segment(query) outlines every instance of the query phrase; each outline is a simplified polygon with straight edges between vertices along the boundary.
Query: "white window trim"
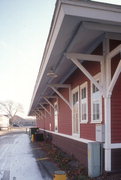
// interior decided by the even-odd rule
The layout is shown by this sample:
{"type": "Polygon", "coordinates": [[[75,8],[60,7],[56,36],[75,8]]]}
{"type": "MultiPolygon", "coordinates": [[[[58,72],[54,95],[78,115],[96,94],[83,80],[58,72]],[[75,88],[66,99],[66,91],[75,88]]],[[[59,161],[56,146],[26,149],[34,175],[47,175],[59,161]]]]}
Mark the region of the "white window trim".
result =
{"type": "Polygon", "coordinates": [[[87,81],[81,85],[80,88],[80,123],[83,124],[87,124],[88,122],[88,82],[87,81]],[[86,114],[87,114],[86,118],[87,116],[86,120],[82,120],[82,108],[81,110],[82,105],[81,107],[82,103],[81,104],[82,100],[82,97],[81,99],[82,92],[81,92],[83,88],[86,88],[86,114]]]}
{"type": "MultiPolygon", "coordinates": [[[[101,123],[102,121],[102,96],[100,96],[100,120],[93,120],[93,102],[92,93],[93,95],[92,88],[93,90],[92,86],[93,88],[93,84],[91,81],[91,123],[95,123],[93,124],[97,123],[101,123]]],[[[98,82],[98,80],[101,81],[101,73],[99,73],[95,75],[94,77],[98,82]]]]}
{"type": "Polygon", "coordinates": [[[79,116],[80,112],[79,107],[80,101],[78,104],[78,113],[79,111],[78,116],[78,126],[79,130],[78,134],[74,133],[73,120],[73,93],[74,95],[77,91],[78,93],[78,102],[80,98],[79,87],[78,85],[77,87],[72,90],[72,96],[71,101],[72,99],[71,105],[72,103],[72,136],[76,138],[80,138],[80,121],[79,116]]]}

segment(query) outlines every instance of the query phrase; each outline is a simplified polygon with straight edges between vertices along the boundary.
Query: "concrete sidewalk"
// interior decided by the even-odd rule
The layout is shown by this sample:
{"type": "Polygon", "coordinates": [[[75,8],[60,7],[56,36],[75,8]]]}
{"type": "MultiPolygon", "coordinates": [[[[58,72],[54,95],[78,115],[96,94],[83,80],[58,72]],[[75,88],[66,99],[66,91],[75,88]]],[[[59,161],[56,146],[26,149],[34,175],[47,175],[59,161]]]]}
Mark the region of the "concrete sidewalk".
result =
{"type": "Polygon", "coordinates": [[[39,168],[37,161],[37,160],[34,156],[32,147],[30,145],[30,140],[27,134],[23,131],[15,130],[5,134],[0,136],[0,179],[3,180],[27,180],[52,180],[52,177],[50,177],[43,167],[39,168]]]}
{"type": "Polygon", "coordinates": [[[55,163],[51,161],[47,155],[47,153],[41,149],[39,142],[31,142],[31,146],[33,151],[33,153],[37,161],[38,165],[40,168],[40,170],[43,165],[43,169],[44,168],[47,173],[48,171],[48,173],[52,178],[53,179],[55,172],[56,171],[60,170],[55,163]]]}
{"type": "Polygon", "coordinates": [[[12,133],[19,132],[21,133],[22,131],[25,132],[26,132],[26,128],[20,127],[22,128],[16,128],[12,127],[14,128],[10,128],[6,130],[0,130],[0,136],[12,133]]]}

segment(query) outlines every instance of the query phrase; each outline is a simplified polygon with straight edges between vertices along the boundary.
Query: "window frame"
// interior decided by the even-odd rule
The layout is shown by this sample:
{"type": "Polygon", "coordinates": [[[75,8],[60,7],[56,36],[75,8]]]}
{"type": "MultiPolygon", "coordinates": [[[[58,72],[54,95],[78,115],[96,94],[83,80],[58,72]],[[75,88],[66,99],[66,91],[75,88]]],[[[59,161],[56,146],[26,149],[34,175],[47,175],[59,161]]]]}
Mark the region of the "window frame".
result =
{"type": "Polygon", "coordinates": [[[72,135],[75,137],[79,138],[80,136],[80,112],[79,105],[80,101],[79,103],[80,97],[79,86],[78,86],[73,89],[72,90],[72,94],[71,92],[72,96],[72,104],[71,102],[72,106],[72,135]],[[73,96],[77,91],[78,93],[78,133],[74,133],[74,125],[73,112],[73,96]]]}
{"type": "Polygon", "coordinates": [[[85,82],[84,83],[80,85],[80,123],[83,124],[84,122],[84,124],[88,123],[88,82],[87,81],[85,82]],[[85,101],[86,103],[86,118],[84,121],[82,118],[82,103],[83,105],[85,101]],[[86,88],[86,98],[82,98],[82,89],[83,89],[86,88]]]}
{"type": "MultiPolygon", "coordinates": [[[[94,93],[93,92],[93,87],[94,85],[91,81],[91,123],[101,123],[102,121],[102,98],[101,94],[99,90],[94,93]],[[99,119],[95,120],[94,121],[93,114],[93,106],[94,102],[95,102],[98,101],[99,103],[99,119]]],[[[97,80],[95,81],[99,81],[100,83],[101,79],[101,73],[99,73],[94,76],[94,78],[97,80]]],[[[96,87],[95,89],[97,89],[96,87]]]]}

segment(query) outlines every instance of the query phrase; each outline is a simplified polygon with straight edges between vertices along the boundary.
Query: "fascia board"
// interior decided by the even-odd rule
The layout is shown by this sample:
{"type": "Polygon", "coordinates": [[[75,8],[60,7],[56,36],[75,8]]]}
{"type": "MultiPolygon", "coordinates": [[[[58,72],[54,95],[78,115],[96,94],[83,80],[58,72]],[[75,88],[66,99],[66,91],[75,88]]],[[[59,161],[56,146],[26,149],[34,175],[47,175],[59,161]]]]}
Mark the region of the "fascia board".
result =
{"type": "Polygon", "coordinates": [[[63,9],[65,14],[68,15],[72,16],[76,16],[87,19],[91,19],[95,21],[101,21],[101,22],[105,21],[116,23],[120,23],[121,25],[121,6],[117,6],[108,4],[90,2],[90,3],[79,2],[73,3],[72,0],[69,4],[67,0],[63,5],[63,9]]]}
{"type": "Polygon", "coordinates": [[[111,11],[115,11],[119,12],[120,11],[121,13],[121,5],[111,4],[110,3],[98,2],[90,0],[60,0],[61,2],[61,4],[66,5],[78,6],[79,8],[79,6],[84,7],[95,9],[104,10],[109,11],[107,10],[111,11]]]}
{"type": "Polygon", "coordinates": [[[64,18],[64,13],[62,9],[61,8],[61,11],[59,7],[58,10],[60,12],[55,13],[55,17],[56,16],[54,20],[53,21],[53,25],[52,27],[49,35],[47,41],[44,52],[42,60],[39,71],[36,82],[32,98],[31,103],[30,110],[28,111],[30,111],[35,97],[37,90],[41,81],[41,79],[44,73],[46,67],[49,60],[50,55],[54,45],[59,31],[64,18]],[[58,18],[58,22],[57,20],[58,18]]]}

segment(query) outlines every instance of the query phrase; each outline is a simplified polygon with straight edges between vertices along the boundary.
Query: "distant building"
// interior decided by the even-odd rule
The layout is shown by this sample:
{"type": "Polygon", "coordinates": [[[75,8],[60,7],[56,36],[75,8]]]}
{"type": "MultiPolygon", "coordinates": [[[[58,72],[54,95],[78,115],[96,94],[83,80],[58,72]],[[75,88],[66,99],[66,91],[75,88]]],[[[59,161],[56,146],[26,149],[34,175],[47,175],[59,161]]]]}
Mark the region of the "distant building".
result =
{"type": "Polygon", "coordinates": [[[25,118],[21,117],[22,116],[15,115],[13,118],[13,125],[23,126],[27,126],[31,127],[32,126],[36,126],[36,117],[29,116],[25,118]]]}
{"type": "Polygon", "coordinates": [[[7,128],[9,127],[9,118],[5,115],[0,115],[0,129],[7,128]]]}

